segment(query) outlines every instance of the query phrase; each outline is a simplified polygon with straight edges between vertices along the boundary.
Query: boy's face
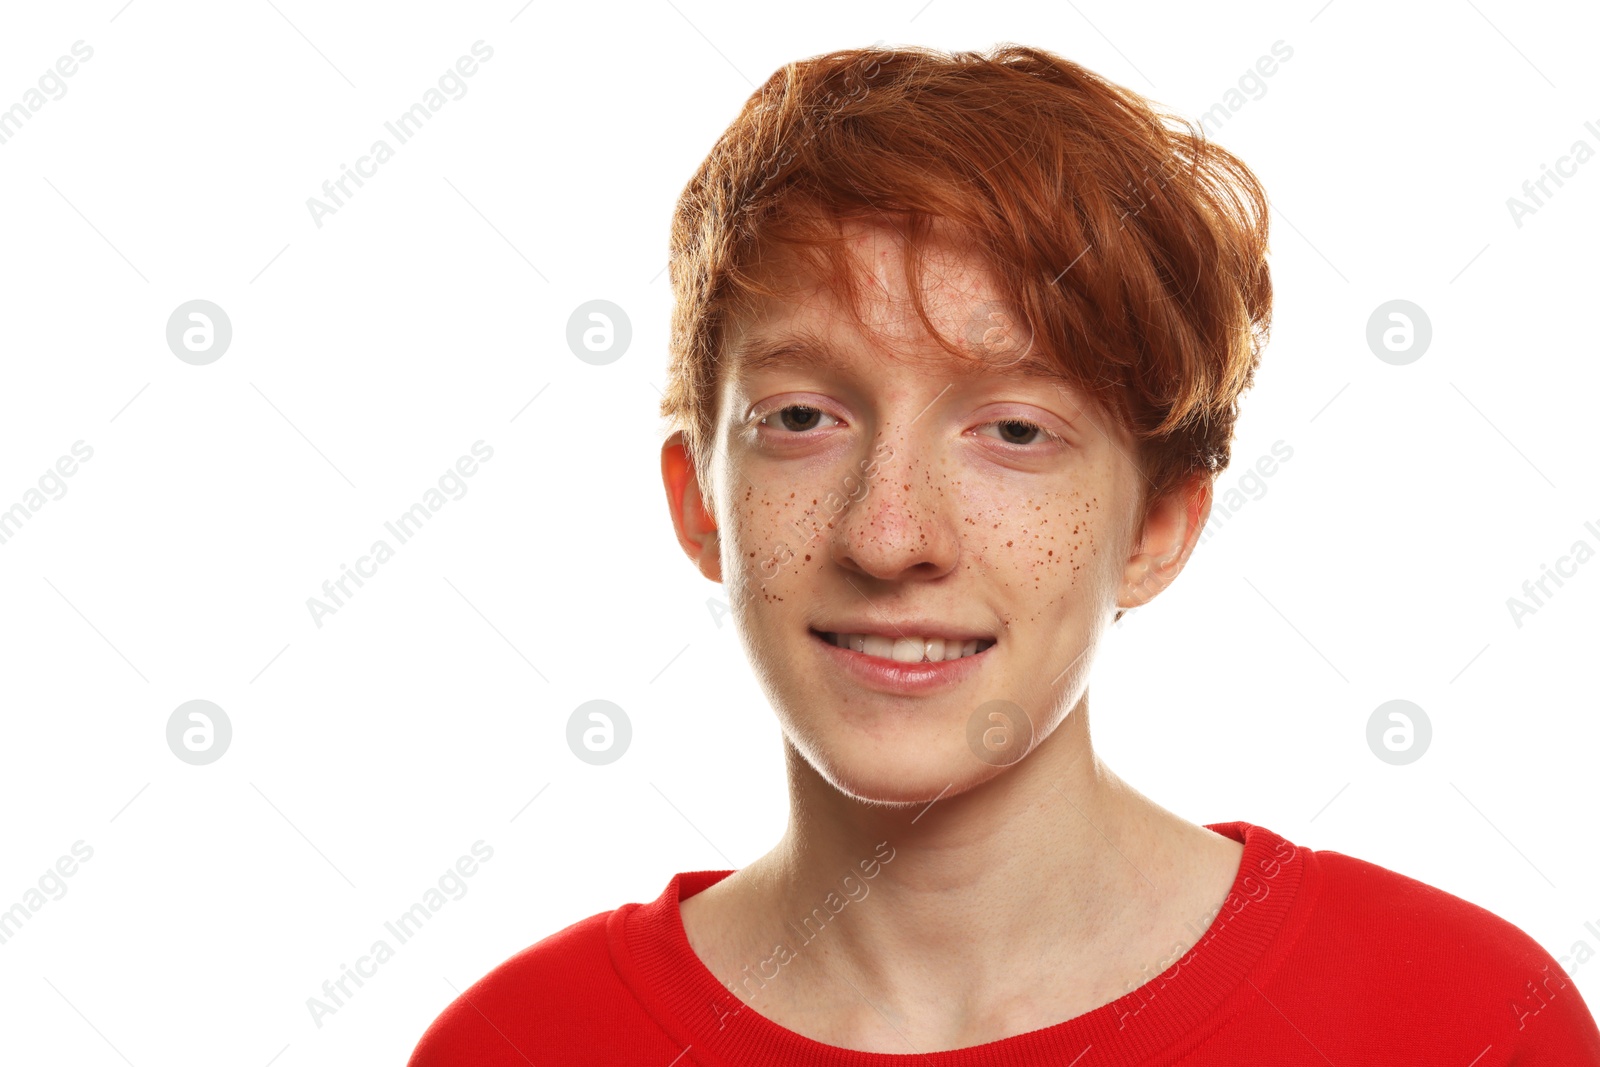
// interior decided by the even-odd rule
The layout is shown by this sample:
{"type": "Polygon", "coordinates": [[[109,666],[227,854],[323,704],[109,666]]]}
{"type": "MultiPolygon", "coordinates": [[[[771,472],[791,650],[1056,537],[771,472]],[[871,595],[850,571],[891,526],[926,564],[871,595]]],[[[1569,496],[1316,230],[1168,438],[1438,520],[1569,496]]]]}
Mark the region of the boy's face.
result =
{"type": "Polygon", "coordinates": [[[923,330],[906,290],[899,239],[893,230],[861,225],[847,228],[852,250],[878,284],[863,300],[868,331],[786,251],[765,260],[762,267],[796,291],[765,301],[726,331],[710,491],[703,498],[677,434],[663,449],[663,469],[679,540],[709,579],[724,582],[746,651],[791,743],[831,784],[850,795],[879,802],[921,802],[961,792],[1013,766],[1026,746],[984,759],[969,740],[1007,722],[989,717],[1000,700],[1022,709],[1036,745],[1060,723],[1084,693],[1093,648],[1118,608],[1142,604],[1176,577],[1203,523],[1210,496],[1185,493],[1154,508],[1141,538],[1133,528],[1143,480],[1128,432],[1055,382],[1023,372],[1019,356],[1039,357],[1015,316],[993,316],[1000,297],[979,264],[939,245],[922,274],[928,313],[946,339],[983,345],[985,365],[973,371],[953,359],[923,330]],[[894,662],[832,643],[822,633],[875,634],[898,643],[903,654],[922,638],[980,638],[978,655],[939,667],[894,662]],[[799,338],[817,341],[796,358],[754,368],[746,354],[799,338]]]}

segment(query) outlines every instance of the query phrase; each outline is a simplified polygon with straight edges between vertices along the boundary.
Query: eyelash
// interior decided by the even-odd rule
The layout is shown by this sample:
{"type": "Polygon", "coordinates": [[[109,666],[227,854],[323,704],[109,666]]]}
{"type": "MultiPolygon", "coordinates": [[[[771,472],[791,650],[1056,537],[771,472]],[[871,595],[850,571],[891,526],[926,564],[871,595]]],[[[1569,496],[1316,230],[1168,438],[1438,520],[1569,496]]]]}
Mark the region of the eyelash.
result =
{"type": "MultiPolygon", "coordinates": [[[[1010,417],[992,420],[981,425],[985,428],[1005,424],[1019,424],[1036,430],[1045,440],[1058,443],[1064,442],[1064,438],[1032,420],[1016,417],[1010,417]]],[[[760,425],[771,427],[769,421],[787,411],[802,409],[833,417],[819,408],[802,404],[791,404],[774,410],[758,420],[760,425]]],[[[775,431],[784,436],[798,437],[807,435],[810,431],[794,431],[781,430],[775,431]]],[[[1002,443],[1021,448],[1030,447],[1016,442],[1002,441],[1002,443]]]]}

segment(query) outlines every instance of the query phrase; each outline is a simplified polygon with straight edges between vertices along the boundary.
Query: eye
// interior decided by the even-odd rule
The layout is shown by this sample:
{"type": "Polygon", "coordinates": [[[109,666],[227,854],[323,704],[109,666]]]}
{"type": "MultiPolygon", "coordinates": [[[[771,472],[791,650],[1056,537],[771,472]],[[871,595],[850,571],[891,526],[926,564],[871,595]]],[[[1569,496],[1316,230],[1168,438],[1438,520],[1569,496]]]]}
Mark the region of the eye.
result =
{"type": "Polygon", "coordinates": [[[1041,439],[1060,442],[1064,439],[1036,423],[1025,419],[1011,418],[988,423],[980,428],[999,427],[1001,431],[997,438],[1006,443],[1021,446],[1038,443],[1041,439]],[[1017,440],[1008,434],[1018,437],[1031,439],[1017,440]]]}
{"type": "Polygon", "coordinates": [[[759,421],[760,425],[772,427],[775,417],[784,430],[794,434],[803,434],[807,431],[817,428],[820,419],[834,417],[816,408],[803,405],[789,405],[763,416],[759,421]]]}

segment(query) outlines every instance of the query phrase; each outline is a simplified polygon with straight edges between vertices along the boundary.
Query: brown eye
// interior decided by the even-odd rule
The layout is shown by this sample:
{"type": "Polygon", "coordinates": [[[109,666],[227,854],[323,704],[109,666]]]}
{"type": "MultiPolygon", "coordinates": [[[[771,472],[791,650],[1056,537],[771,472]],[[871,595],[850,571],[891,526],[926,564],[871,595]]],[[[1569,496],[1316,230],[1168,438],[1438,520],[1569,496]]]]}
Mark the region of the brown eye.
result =
{"type": "Polygon", "coordinates": [[[1037,424],[1024,419],[1005,419],[986,424],[985,428],[993,426],[999,429],[999,439],[1007,443],[1021,446],[1038,443],[1040,439],[1057,439],[1056,436],[1037,424]]]}
{"type": "Polygon", "coordinates": [[[819,409],[801,405],[789,405],[760,419],[760,424],[771,426],[773,418],[777,417],[783,429],[792,432],[801,433],[818,427],[820,418],[829,417],[819,409]]]}

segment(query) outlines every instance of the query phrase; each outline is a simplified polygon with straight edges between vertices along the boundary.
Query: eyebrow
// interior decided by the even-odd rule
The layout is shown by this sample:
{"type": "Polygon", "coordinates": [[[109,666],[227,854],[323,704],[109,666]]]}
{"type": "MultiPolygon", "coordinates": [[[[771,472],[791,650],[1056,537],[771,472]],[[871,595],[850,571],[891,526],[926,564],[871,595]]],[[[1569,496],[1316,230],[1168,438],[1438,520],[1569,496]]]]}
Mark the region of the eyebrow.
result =
{"type": "MultiPolygon", "coordinates": [[[[801,333],[789,336],[747,338],[731,352],[730,364],[734,375],[745,375],[768,371],[817,366],[841,370],[845,364],[834,349],[813,334],[801,333]]],[[[1036,351],[1031,350],[1023,359],[998,370],[1016,372],[1026,377],[1043,378],[1058,382],[1065,380],[1060,370],[1036,351]]],[[[981,362],[970,373],[981,373],[981,362]]]]}
{"type": "Polygon", "coordinates": [[[804,366],[821,365],[837,367],[842,364],[834,351],[812,334],[788,336],[748,338],[734,349],[731,356],[732,371],[737,374],[746,374],[804,366]]]}

